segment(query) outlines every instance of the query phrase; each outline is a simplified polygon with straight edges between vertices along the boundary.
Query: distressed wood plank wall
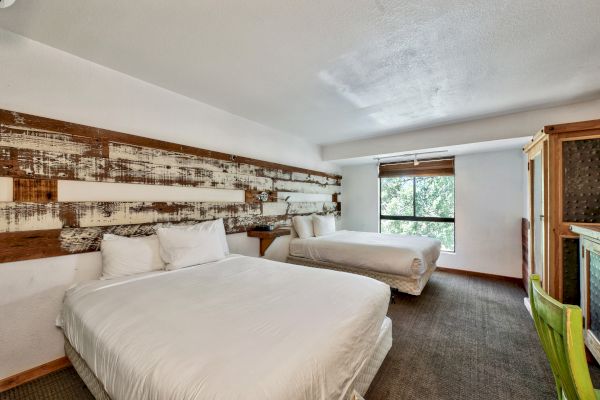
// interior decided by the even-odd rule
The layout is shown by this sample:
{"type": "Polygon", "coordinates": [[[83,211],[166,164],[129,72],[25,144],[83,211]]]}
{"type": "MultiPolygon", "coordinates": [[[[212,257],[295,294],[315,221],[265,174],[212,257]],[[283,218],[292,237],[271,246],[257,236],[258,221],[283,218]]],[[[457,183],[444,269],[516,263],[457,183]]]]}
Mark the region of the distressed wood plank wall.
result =
{"type": "Polygon", "coordinates": [[[292,216],[316,213],[340,215],[338,195],[341,191],[341,176],[223,153],[5,110],[0,110],[0,176],[13,178],[13,202],[0,202],[0,262],[39,258],[98,250],[103,233],[137,236],[152,234],[158,226],[166,224],[186,224],[223,217],[227,233],[242,232],[258,224],[267,223],[278,224],[289,223],[292,216]],[[118,202],[60,202],[57,186],[57,180],[178,186],[232,190],[245,190],[245,201],[240,203],[214,202],[153,202],[140,201],[118,202]],[[290,192],[331,195],[331,201],[287,202],[278,197],[278,192],[290,192]],[[261,192],[267,192],[267,202],[257,200],[261,192]]]}

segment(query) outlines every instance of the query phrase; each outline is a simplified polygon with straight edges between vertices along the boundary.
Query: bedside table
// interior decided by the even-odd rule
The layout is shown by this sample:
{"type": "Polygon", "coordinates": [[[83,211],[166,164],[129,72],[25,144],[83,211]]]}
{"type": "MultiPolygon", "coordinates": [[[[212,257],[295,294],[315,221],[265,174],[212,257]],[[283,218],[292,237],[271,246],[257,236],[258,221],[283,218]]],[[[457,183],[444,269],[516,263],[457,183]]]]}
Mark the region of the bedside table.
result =
{"type": "Polygon", "coordinates": [[[247,236],[251,237],[255,237],[259,238],[260,242],[260,256],[264,256],[266,251],[273,241],[278,237],[289,235],[291,234],[290,228],[278,228],[271,231],[255,231],[253,230],[247,231],[247,236]]]}

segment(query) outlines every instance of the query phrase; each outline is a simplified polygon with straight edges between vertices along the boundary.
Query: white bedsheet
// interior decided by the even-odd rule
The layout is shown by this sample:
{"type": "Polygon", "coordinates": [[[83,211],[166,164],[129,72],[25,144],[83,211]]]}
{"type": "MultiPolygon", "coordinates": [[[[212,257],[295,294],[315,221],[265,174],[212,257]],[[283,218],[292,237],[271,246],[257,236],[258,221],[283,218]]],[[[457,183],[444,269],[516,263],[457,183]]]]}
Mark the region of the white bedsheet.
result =
{"type": "Polygon", "coordinates": [[[440,255],[441,245],[440,240],[419,236],[410,236],[341,230],[329,235],[305,239],[295,238],[290,241],[290,255],[295,256],[381,272],[413,277],[422,275],[427,268],[434,265],[440,255]]]}
{"type": "Polygon", "coordinates": [[[361,366],[371,355],[388,307],[389,287],[377,281],[356,275],[307,268],[250,257],[232,256],[218,262],[174,271],[153,273],[107,281],[93,281],[76,287],[67,292],[63,309],[58,320],[70,342],[87,363],[113,400],[154,399],[306,399],[347,399],[353,381],[361,366]]]}

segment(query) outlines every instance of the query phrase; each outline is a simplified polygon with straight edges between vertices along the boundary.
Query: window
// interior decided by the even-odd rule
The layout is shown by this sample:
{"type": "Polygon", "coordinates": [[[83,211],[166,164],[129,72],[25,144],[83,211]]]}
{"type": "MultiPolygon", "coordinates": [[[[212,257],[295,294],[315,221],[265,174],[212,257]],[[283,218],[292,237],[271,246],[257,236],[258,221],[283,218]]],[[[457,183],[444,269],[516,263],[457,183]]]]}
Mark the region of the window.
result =
{"type": "Polygon", "coordinates": [[[380,166],[380,229],[382,233],[390,233],[427,236],[439,239],[442,243],[442,250],[449,251],[454,251],[455,245],[454,193],[455,185],[453,171],[453,159],[451,166],[441,169],[423,162],[416,166],[411,163],[394,164],[392,168],[390,164],[380,166]]]}

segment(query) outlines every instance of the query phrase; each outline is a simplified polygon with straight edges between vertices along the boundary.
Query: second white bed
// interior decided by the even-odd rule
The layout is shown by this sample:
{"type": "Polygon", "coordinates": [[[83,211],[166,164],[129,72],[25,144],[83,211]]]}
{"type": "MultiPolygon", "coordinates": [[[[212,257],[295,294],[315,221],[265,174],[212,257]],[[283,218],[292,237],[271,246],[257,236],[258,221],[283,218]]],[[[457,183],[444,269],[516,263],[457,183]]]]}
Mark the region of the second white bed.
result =
{"type": "Polygon", "coordinates": [[[410,236],[341,230],[329,235],[304,239],[294,238],[290,240],[290,255],[296,257],[348,266],[372,271],[409,277],[415,277],[423,275],[428,269],[434,266],[440,254],[441,244],[439,240],[420,236],[410,236]]]}

